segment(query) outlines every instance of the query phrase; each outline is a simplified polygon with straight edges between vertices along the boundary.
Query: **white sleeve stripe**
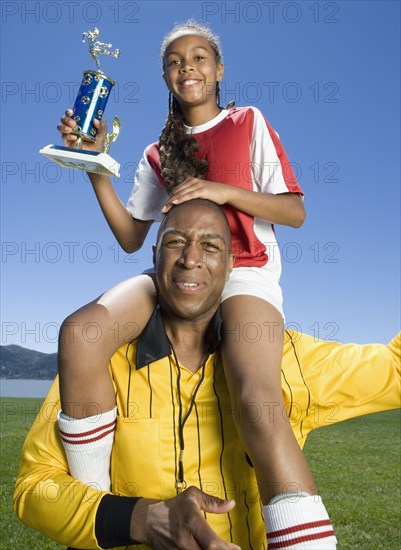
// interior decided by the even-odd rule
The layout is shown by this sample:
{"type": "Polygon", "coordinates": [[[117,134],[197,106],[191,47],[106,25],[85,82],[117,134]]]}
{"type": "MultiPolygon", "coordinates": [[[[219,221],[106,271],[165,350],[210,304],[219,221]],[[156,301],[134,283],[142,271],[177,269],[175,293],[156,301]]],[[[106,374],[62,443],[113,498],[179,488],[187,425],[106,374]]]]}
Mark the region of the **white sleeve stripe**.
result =
{"type": "Polygon", "coordinates": [[[142,220],[153,220],[160,221],[162,217],[161,210],[167,199],[167,193],[165,189],[160,183],[156,174],[150,164],[148,158],[148,151],[153,144],[146,148],[140,161],[135,175],[133,188],[129,199],[126,206],[129,211],[134,218],[142,220]]]}
{"type": "Polygon", "coordinates": [[[271,136],[268,126],[261,112],[257,109],[253,107],[254,119],[253,132],[251,146],[251,159],[256,189],[262,192],[275,194],[288,192],[289,188],[286,181],[286,173],[290,167],[283,166],[278,155],[274,141],[279,138],[276,132],[274,137],[271,136]]]}

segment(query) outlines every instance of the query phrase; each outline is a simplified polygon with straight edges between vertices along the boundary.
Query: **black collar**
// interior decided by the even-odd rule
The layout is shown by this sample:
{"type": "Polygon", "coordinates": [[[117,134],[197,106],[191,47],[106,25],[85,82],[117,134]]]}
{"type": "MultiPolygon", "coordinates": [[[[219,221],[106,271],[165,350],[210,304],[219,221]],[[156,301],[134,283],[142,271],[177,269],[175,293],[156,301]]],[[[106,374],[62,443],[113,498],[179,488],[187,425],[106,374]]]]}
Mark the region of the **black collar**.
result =
{"type": "MultiPolygon", "coordinates": [[[[154,311],[152,317],[137,341],[136,358],[136,369],[139,369],[151,363],[170,355],[171,351],[171,345],[164,329],[161,310],[159,304],[154,311]]],[[[221,343],[221,322],[220,310],[218,309],[210,322],[207,334],[207,338],[209,342],[209,346],[208,353],[211,354],[215,352],[221,343]]]]}

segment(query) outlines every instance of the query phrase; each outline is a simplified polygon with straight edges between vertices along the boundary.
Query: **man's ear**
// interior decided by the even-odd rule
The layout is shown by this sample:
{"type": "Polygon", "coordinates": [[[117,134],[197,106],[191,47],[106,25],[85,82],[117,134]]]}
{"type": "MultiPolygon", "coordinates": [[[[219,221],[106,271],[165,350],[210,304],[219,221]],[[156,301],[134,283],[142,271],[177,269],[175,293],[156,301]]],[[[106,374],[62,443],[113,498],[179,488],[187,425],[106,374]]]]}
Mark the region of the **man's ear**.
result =
{"type": "Polygon", "coordinates": [[[224,65],[223,63],[219,63],[217,69],[217,81],[219,81],[219,82],[223,79],[224,69],[224,65]]]}
{"type": "Polygon", "coordinates": [[[228,260],[226,281],[228,281],[234,267],[234,264],[236,256],[235,253],[231,252],[229,252],[228,255],[228,260]]]}

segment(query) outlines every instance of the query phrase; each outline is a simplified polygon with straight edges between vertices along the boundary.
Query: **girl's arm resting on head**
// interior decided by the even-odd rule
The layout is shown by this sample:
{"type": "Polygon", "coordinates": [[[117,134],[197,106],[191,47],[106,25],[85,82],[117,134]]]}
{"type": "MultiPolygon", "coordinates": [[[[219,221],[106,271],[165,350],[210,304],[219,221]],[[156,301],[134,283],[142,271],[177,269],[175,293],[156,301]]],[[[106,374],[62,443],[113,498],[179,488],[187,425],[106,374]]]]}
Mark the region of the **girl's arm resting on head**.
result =
{"type": "Polygon", "coordinates": [[[272,194],[257,192],[230,185],[202,180],[197,178],[189,178],[175,188],[162,212],[167,212],[173,205],[197,198],[202,198],[210,200],[220,205],[227,204],[250,215],[273,223],[295,227],[301,227],[306,215],[302,199],[299,193],[289,193],[272,194]]]}
{"type": "Polygon", "coordinates": [[[305,219],[305,211],[301,196],[302,191],[298,184],[290,163],[278,136],[258,109],[252,108],[247,111],[246,117],[252,117],[252,134],[249,144],[249,166],[252,171],[253,184],[256,190],[246,182],[248,189],[235,185],[216,183],[195,178],[189,178],[175,188],[167,203],[164,211],[168,211],[173,205],[195,198],[203,198],[208,199],[220,205],[226,204],[254,217],[273,223],[295,227],[300,227],[305,219]]]}
{"type": "Polygon", "coordinates": [[[226,203],[252,216],[277,224],[299,228],[305,220],[306,214],[301,195],[297,193],[290,192],[277,194],[269,194],[252,191],[230,186],[232,192],[230,200],[226,203]]]}

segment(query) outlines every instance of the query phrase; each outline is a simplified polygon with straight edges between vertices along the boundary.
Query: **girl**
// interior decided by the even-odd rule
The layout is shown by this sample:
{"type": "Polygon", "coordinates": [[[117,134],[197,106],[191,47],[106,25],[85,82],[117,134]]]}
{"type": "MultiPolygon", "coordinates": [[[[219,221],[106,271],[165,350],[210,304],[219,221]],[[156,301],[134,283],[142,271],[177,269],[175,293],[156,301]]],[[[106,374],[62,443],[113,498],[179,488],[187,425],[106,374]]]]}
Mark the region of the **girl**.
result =
{"type": "MultiPolygon", "coordinates": [[[[284,408],[281,392],[281,363],[283,340],[283,322],[282,297],[279,282],[281,267],[273,227],[274,223],[298,227],[304,222],[305,214],[299,187],[278,137],[259,111],[252,107],[223,109],[219,104],[219,83],[223,76],[222,54],[218,40],[208,29],[190,21],[173,29],[162,44],[163,78],[169,91],[169,113],[158,142],[147,147],[139,164],[133,191],[126,207],[120,202],[108,177],[89,174],[94,190],[104,214],[116,238],[126,252],[132,252],[140,248],[153,221],[157,220],[174,205],[195,198],[206,198],[222,206],[229,220],[236,260],[235,269],[223,292],[221,310],[224,323],[223,341],[221,351],[237,427],[255,471],[269,540],[274,548],[335,548],[336,541],[326,510],[316,492],[312,475],[294,436],[284,408]]],[[[114,352],[128,339],[136,338],[146,326],[156,303],[156,290],[152,276],[143,274],[120,284],[66,319],[60,332],[59,363],[62,412],[59,416],[59,424],[72,475],[87,483],[96,479],[102,489],[108,489],[110,481],[108,470],[116,416],[114,388],[108,370],[108,362],[114,352]],[[102,328],[102,336],[96,344],[85,342],[82,329],[94,323],[102,328]]],[[[76,138],[71,132],[76,123],[68,110],[59,127],[65,144],[71,146],[76,138]]],[[[99,133],[95,144],[86,145],[86,149],[101,150],[105,134],[104,124],[96,122],[99,133]]]]}

